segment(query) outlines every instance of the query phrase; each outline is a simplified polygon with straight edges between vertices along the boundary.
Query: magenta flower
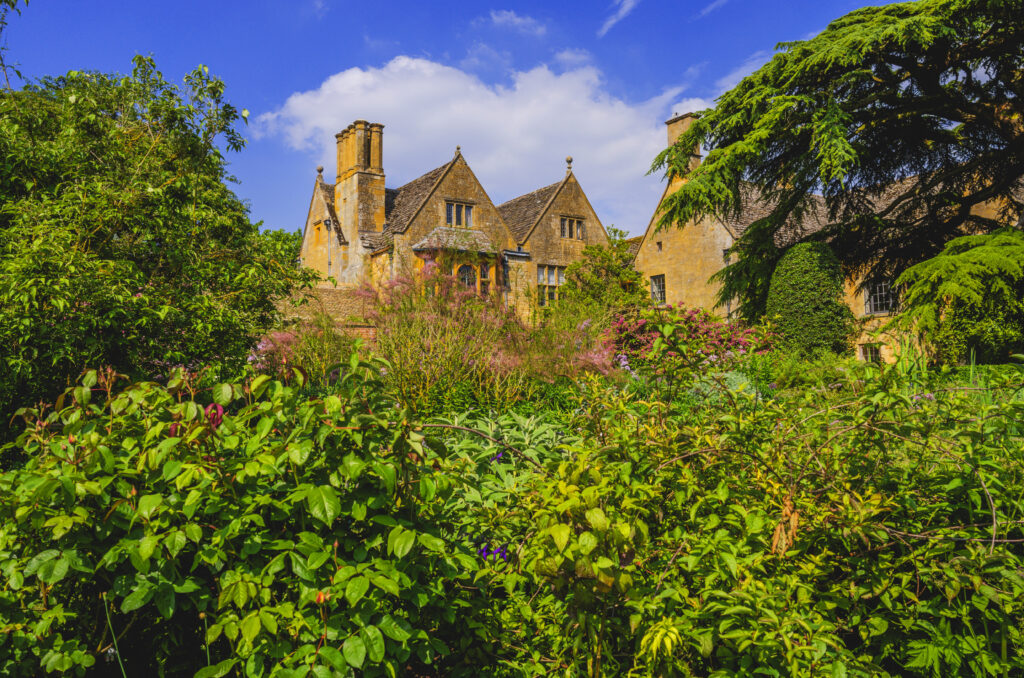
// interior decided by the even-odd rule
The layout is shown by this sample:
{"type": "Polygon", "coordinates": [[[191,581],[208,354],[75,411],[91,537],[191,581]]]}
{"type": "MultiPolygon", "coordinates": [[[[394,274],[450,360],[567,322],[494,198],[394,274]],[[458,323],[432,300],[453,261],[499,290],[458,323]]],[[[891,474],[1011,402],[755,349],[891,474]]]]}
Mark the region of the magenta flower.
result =
{"type": "Polygon", "coordinates": [[[205,412],[208,421],[212,429],[217,429],[223,421],[224,407],[218,404],[211,404],[206,407],[205,412]]]}

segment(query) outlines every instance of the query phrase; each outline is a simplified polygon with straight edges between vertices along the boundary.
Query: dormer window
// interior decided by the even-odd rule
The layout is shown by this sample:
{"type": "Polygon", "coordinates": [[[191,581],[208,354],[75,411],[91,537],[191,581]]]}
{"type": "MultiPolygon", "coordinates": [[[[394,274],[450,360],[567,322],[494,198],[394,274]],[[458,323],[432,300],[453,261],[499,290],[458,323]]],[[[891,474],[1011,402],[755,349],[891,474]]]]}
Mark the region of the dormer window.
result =
{"type": "Polygon", "coordinates": [[[468,204],[450,201],[446,203],[446,226],[472,228],[472,220],[473,206],[468,204]]]}
{"type": "Polygon", "coordinates": [[[560,222],[560,234],[562,238],[582,240],[585,238],[585,225],[583,220],[570,217],[561,217],[560,222]]]}

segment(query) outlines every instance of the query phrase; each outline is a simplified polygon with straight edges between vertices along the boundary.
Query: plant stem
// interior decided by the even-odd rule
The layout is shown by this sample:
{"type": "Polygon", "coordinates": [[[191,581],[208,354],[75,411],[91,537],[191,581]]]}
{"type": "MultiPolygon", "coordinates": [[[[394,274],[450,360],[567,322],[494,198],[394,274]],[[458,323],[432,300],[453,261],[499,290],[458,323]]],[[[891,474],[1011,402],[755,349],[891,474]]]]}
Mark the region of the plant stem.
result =
{"type": "Polygon", "coordinates": [[[123,678],[128,678],[121,658],[117,640],[117,636],[113,628],[106,599],[104,598],[104,609],[109,630],[111,634],[114,648],[123,678]]]}

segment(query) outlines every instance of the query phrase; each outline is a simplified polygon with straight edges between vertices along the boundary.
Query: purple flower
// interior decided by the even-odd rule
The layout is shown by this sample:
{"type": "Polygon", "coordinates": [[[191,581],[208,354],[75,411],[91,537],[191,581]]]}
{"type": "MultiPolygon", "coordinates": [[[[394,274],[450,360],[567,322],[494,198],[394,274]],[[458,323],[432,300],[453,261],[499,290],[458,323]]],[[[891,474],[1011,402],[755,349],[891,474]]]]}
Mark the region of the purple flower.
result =
{"type": "Polygon", "coordinates": [[[500,451],[490,460],[493,461],[491,462],[500,460],[504,455],[504,451],[500,451]]]}

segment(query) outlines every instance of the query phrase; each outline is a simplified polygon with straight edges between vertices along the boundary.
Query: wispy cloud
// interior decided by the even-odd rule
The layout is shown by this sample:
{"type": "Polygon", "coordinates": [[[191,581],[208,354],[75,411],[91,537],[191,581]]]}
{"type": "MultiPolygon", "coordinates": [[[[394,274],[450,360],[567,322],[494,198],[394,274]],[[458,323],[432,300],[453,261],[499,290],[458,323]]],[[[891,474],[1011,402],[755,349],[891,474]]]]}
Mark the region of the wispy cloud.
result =
{"type": "Polygon", "coordinates": [[[490,19],[494,26],[513,30],[522,34],[538,37],[543,36],[547,30],[547,26],[540,21],[532,17],[518,14],[511,10],[492,10],[490,13],[490,19]]]}
{"type": "Polygon", "coordinates": [[[766,62],[770,55],[768,51],[760,50],[747,57],[741,64],[731,71],[717,80],[714,85],[718,91],[723,92],[731,89],[737,85],[742,79],[756,70],[766,62]]]}
{"type": "Polygon", "coordinates": [[[613,0],[614,13],[606,19],[597,33],[597,37],[602,37],[616,24],[627,16],[639,4],[640,0],[613,0]]]}
{"type": "Polygon", "coordinates": [[[314,14],[318,18],[323,18],[326,14],[329,8],[328,5],[327,0],[312,0],[311,7],[314,14]]]}
{"type": "Polygon", "coordinates": [[[698,12],[697,18],[702,18],[714,11],[720,8],[729,2],[729,0],[713,0],[698,12]]]}
{"type": "Polygon", "coordinates": [[[554,56],[555,62],[565,68],[573,68],[588,64],[592,61],[593,57],[591,53],[585,49],[579,48],[567,48],[557,52],[554,56]]]}

